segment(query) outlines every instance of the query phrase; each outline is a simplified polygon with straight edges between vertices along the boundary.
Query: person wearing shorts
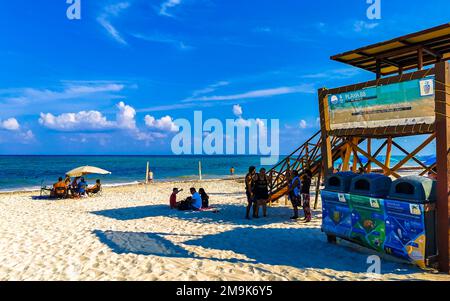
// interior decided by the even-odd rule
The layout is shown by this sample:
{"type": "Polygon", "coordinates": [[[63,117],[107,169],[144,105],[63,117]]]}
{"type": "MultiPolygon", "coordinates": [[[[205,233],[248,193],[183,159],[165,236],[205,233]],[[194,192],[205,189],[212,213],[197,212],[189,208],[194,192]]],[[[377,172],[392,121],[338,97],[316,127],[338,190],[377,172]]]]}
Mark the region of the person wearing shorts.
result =
{"type": "Polygon", "coordinates": [[[305,222],[310,222],[312,217],[312,215],[310,205],[310,189],[312,177],[312,172],[308,169],[306,169],[303,174],[302,180],[301,191],[301,196],[303,200],[303,209],[305,217],[305,222]]]}
{"type": "Polygon", "coordinates": [[[247,174],[245,177],[245,187],[247,199],[246,215],[246,219],[250,219],[249,214],[253,204],[254,209],[253,216],[255,216],[255,212],[256,204],[254,204],[255,200],[253,196],[252,189],[254,176],[255,176],[256,169],[254,166],[250,166],[247,174]]]}
{"type": "Polygon", "coordinates": [[[289,185],[289,197],[293,206],[294,214],[291,218],[292,219],[298,219],[298,207],[301,206],[301,193],[300,195],[301,189],[301,181],[299,176],[298,171],[294,170],[292,173],[292,177],[291,181],[289,185]]]}

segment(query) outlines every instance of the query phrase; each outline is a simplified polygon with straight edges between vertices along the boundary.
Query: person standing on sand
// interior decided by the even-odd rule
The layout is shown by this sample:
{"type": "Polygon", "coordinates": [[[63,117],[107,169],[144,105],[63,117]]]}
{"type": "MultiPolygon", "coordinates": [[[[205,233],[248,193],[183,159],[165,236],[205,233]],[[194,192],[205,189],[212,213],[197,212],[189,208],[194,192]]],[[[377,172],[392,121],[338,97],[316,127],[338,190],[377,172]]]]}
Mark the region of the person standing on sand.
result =
{"type": "Polygon", "coordinates": [[[305,222],[310,222],[312,217],[310,205],[310,189],[312,178],[312,172],[308,169],[306,169],[303,174],[303,178],[301,186],[301,194],[303,201],[303,207],[305,218],[305,222]]]}
{"type": "Polygon", "coordinates": [[[269,189],[268,191],[269,180],[266,174],[266,168],[261,168],[259,173],[255,175],[253,183],[253,187],[252,191],[254,195],[255,201],[256,202],[253,217],[259,218],[259,207],[262,206],[263,208],[263,216],[266,217],[267,215],[267,204],[269,197],[269,189]]]}
{"type": "Polygon", "coordinates": [[[252,191],[253,181],[256,172],[256,168],[254,166],[250,166],[248,172],[245,177],[245,188],[247,199],[246,215],[246,219],[250,219],[249,214],[253,204],[254,211],[253,216],[255,216],[256,203],[255,205],[254,203],[254,199],[252,191]]]}
{"type": "Polygon", "coordinates": [[[298,219],[298,207],[301,206],[301,194],[302,184],[297,170],[294,170],[291,177],[289,187],[289,197],[291,201],[293,208],[294,212],[294,216],[291,217],[291,219],[298,219]]]}
{"type": "Polygon", "coordinates": [[[235,171],[234,167],[231,167],[230,170],[230,175],[233,176],[235,172],[235,171]]]}
{"type": "Polygon", "coordinates": [[[149,183],[153,183],[154,177],[153,173],[150,168],[147,176],[148,182],[149,183]]]}

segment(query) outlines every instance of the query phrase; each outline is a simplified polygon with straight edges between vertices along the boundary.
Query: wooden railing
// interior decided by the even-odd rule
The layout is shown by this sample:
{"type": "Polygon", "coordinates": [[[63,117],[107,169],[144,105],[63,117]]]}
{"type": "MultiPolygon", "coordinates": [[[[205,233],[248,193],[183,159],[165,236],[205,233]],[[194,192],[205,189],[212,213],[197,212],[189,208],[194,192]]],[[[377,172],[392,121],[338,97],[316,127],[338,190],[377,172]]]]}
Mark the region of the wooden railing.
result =
{"type": "MultiPolygon", "coordinates": [[[[316,182],[319,186],[321,179],[322,170],[321,165],[322,163],[321,148],[322,139],[320,130],[297,149],[273,167],[268,173],[270,181],[269,186],[270,200],[272,203],[288,193],[288,174],[296,169],[300,174],[303,170],[307,169],[311,170],[313,177],[317,177],[316,182]]],[[[336,137],[331,137],[331,143],[333,151],[333,157],[338,158],[340,154],[340,149],[347,144],[344,139],[336,137]]]]}

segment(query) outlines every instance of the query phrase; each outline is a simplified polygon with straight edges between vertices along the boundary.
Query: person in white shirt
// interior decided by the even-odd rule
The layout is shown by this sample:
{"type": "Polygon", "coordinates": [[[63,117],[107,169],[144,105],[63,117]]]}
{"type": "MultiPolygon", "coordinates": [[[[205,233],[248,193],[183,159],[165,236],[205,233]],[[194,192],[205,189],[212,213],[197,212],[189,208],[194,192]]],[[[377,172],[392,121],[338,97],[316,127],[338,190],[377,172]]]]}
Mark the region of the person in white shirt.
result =
{"type": "Polygon", "coordinates": [[[197,192],[195,188],[190,188],[190,191],[192,195],[192,204],[191,204],[193,209],[196,210],[200,210],[202,207],[202,200],[201,195],[197,192]]]}

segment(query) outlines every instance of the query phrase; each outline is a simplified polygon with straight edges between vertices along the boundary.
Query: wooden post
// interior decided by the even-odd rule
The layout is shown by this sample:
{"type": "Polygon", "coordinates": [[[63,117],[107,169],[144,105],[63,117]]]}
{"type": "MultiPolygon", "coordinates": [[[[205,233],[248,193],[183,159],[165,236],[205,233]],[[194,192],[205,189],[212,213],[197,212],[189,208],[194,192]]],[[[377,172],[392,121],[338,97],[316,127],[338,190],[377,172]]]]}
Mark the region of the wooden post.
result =
{"type": "MultiPolygon", "coordinates": [[[[371,148],[371,138],[368,138],[367,141],[367,153],[370,155],[372,155],[371,148]]],[[[371,161],[369,160],[367,167],[367,172],[370,173],[371,171],[371,161]]]]}
{"type": "Polygon", "coordinates": [[[437,214],[437,234],[439,271],[449,273],[449,252],[450,245],[449,241],[450,189],[450,157],[449,153],[450,145],[450,125],[449,121],[450,115],[450,66],[448,62],[440,62],[435,66],[436,78],[436,90],[435,94],[436,106],[436,145],[437,167],[437,202],[436,206],[437,214]]]}
{"type": "Polygon", "coordinates": [[[314,209],[317,209],[319,195],[320,191],[321,175],[322,175],[321,168],[319,168],[319,172],[318,173],[316,187],[315,196],[314,209]]]}
{"type": "Polygon", "coordinates": [[[390,168],[391,157],[392,151],[392,137],[388,137],[387,140],[387,147],[386,152],[385,165],[386,167],[390,168]]]}
{"type": "Polygon", "coordinates": [[[149,163],[147,160],[146,171],[145,180],[145,184],[148,184],[148,180],[150,179],[148,179],[149,171],[149,163]]]}
{"type": "Polygon", "coordinates": [[[423,57],[423,50],[424,49],[420,48],[418,50],[418,70],[423,70],[423,64],[424,66],[423,57]]]}
{"type": "Polygon", "coordinates": [[[376,79],[380,79],[381,77],[381,62],[378,58],[376,61],[376,79]]]}
{"type": "Polygon", "coordinates": [[[202,165],[200,160],[198,165],[199,173],[199,180],[202,180],[202,165]]]}
{"type": "Polygon", "coordinates": [[[324,170],[324,176],[326,176],[333,171],[333,162],[331,144],[331,140],[328,134],[330,128],[329,109],[328,97],[326,91],[328,89],[322,88],[318,90],[319,102],[319,106],[321,129],[321,139],[322,137],[321,146],[322,162],[322,166],[324,170]]]}
{"type": "Polygon", "coordinates": [[[350,157],[352,152],[352,148],[351,148],[350,144],[347,143],[344,158],[342,164],[341,172],[342,171],[349,171],[349,167],[350,157]]]}

